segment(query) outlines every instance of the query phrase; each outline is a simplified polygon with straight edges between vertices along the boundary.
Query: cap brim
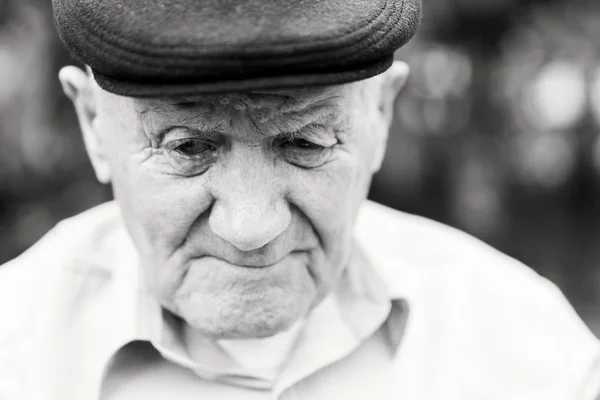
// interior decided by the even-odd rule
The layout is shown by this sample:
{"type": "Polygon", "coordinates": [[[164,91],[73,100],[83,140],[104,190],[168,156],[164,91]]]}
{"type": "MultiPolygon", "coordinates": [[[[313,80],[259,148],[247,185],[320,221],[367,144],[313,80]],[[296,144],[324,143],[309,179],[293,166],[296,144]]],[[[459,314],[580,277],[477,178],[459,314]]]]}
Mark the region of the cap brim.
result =
{"type": "Polygon", "coordinates": [[[94,78],[101,88],[114,94],[131,97],[187,96],[188,95],[259,90],[322,86],[342,84],[367,79],[385,72],[393,64],[393,56],[387,56],[367,66],[359,69],[333,73],[281,76],[255,77],[242,80],[215,80],[207,82],[187,82],[175,83],[166,81],[162,82],[153,82],[125,81],[106,76],[97,71],[93,71],[94,78]]]}

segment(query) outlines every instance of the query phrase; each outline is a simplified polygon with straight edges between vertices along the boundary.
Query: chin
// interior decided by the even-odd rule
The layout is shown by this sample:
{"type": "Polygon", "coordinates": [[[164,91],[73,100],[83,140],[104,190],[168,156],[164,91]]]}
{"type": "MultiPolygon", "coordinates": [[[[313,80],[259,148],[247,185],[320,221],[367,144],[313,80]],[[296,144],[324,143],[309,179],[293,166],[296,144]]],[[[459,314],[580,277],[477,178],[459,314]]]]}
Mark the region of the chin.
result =
{"type": "Polygon", "coordinates": [[[305,317],[310,310],[314,296],[307,294],[303,296],[296,295],[276,298],[269,296],[252,295],[247,298],[241,298],[237,296],[221,296],[211,299],[204,298],[190,299],[184,303],[176,304],[176,313],[194,329],[209,337],[218,339],[253,338],[263,338],[272,336],[288,329],[297,321],[305,317]]]}
{"type": "Polygon", "coordinates": [[[212,258],[195,260],[190,266],[180,286],[166,299],[173,307],[166,307],[183,319],[193,328],[210,337],[217,338],[258,338],[267,337],[286,330],[297,321],[305,317],[317,300],[320,285],[315,282],[304,259],[300,257],[291,258],[267,268],[250,268],[240,267],[212,258]]]}

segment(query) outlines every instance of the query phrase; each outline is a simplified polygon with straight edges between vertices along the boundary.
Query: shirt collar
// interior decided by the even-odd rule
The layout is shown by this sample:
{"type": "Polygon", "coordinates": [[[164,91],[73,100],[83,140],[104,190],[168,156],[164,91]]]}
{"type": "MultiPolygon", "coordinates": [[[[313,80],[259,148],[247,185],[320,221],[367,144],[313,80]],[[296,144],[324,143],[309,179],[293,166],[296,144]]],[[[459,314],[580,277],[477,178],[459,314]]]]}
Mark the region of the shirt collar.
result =
{"type": "MultiPolygon", "coordinates": [[[[56,275],[51,285],[45,310],[41,313],[44,317],[35,345],[40,356],[32,366],[29,398],[39,400],[94,399],[99,395],[102,378],[110,360],[121,347],[134,340],[149,341],[169,360],[191,369],[198,367],[187,354],[176,318],[163,310],[144,283],[136,251],[120,219],[117,207],[113,204],[113,218],[119,220],[111,230],[103,233],[100,240],[93,245],[94,253],[75,254],[56,275]]],[[[274,390],[281,392],[296,381],[322,367],[343,357],[379,328],[389,315],[392,297],[383,279],[378,275],[357,245],[347,268],[331,298],[309,316],[312,322],[303,329],[300,341],[274,390]],[[324,352],[322,343],[328,343],[324,352]]]]}

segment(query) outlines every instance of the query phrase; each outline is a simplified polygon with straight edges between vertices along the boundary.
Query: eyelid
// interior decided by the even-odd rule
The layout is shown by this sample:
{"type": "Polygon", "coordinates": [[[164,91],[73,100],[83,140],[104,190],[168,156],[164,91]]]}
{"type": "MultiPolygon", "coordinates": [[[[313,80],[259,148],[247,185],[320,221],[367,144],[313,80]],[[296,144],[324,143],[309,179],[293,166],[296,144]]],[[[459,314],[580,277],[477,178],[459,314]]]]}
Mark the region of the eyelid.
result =
{"type": "Polygon", "coordinates": [[[159,142],[163,143],[186,139],[190,140],[195,139],[214,140],[215,132],[208,131],[204,131],[186,126],[178,125],[173,125],[160,130],[158,134],[159,142]]]}
{"type": "Polygon", "coordinates": [[[204,143],[208,146],[210,146],[205,139],[201,138],[197,138],[191,137],[193,138],[183,138],[170,140],[167,144],[167,145],[169,149],[173,148],[173,149],[187,142],[198,141],[204,143]]]}
{"type": "Polygon", "coordinates": [[[296,131],[290,132],[285,132],[277,135],[277,138],[283,140],[289,140],[297,138],[303,139],[327,147],[333,146],[337,144],[338,140],[332,128],[322,124],[316,123],[310,123],[296,131]],[[326,131],[328,131],[326,135],[320,133],[326,131]]]}

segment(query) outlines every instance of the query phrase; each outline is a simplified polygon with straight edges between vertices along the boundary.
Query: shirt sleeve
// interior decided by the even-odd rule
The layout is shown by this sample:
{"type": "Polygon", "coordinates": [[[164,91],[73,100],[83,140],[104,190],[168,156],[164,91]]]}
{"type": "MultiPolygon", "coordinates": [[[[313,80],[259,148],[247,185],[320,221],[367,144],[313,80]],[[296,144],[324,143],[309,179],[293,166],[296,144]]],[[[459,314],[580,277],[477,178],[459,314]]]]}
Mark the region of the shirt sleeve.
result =
{"type": "Polygon", "coordinates": [[[488,380],[495,394],[486,398],[527,400],[540,399],[573,400],[594,400],[600,391],[600,342],[582,320],[557,286],[520,263],[503,257],[495,259],[487,258],[467,274],[457,274],[446,276],[445,283],[453,285],[448,299],[454,303],[450,309],[453,320],[463,321],[461,326],[447,322],[448,326],[454,327],[453,343],[448,343],[447,347],[458,347],[452,353],[463,365],[476,367],[466,369],[464,376],[482,376],[478,382],[470,380],[468,385],[484,387],[483,381],[488,380]]]}

